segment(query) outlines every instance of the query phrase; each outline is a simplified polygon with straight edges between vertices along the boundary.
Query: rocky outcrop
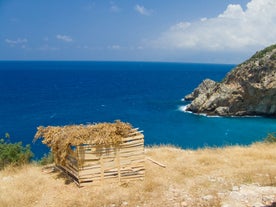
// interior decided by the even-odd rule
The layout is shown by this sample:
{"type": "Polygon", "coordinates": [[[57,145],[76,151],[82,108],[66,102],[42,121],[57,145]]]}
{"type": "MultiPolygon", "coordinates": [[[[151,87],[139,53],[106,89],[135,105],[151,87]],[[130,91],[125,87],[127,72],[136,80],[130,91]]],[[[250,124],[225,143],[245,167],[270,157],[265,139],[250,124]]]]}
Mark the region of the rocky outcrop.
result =
{"type": "Polygon", "coordinates": [[[185,100],[193,100],[199,96],[201,94],[210,92],[217,84],[216,82],[210,79],[205,79],[192,93],[185,96],[185,100]]]}
{"type": "Polygon", "coordinates": [[[233,116],[256,115],[271,116],[276,117],[276,45],[273,45],[257,53],[248,60],[238,66],[228,73],[222,82],[218,83],[208,79],[204,80],[191,94],[185,96],[185,100],[193,101],[187,106],[186,110],[196,113],[204,113],[208,115],[233,116]]]}

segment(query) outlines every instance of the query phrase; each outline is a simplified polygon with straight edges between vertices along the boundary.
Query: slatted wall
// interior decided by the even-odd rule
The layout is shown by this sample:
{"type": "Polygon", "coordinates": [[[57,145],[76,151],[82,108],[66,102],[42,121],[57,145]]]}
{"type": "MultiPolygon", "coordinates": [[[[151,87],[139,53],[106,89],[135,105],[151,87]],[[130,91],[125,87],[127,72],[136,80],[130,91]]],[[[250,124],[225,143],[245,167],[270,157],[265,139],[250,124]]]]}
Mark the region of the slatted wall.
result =
{"type": "Polygon", "coordinates": [[[144,178],[145,169],[144,164],[145,160],[144,153],[144,137],[142,133],[136,129],[132,129],[130,133],[127,137],[122,140],[122,143],[116,146],[83,145],[76,147],[75,152],[67,156],[66,162],[64,166],[58,166],[62,169],[72,177],[76,182],[80,186],[91,183],[95,183],[100,184],[108,181],[115,182],[125,182],[131,180],[144,178]]]}

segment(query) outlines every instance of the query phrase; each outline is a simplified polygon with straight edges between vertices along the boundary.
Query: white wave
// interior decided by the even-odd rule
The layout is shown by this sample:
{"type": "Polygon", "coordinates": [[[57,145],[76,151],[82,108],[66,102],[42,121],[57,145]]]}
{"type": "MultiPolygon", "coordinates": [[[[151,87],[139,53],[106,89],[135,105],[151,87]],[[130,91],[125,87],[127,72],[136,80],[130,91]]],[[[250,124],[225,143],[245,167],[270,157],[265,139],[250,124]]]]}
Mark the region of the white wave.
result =
{"type": "Polygon", "coordinates": [[[218,118],[223,116],[213,115],[208,115],[204,113],[194,113],[192,112],[187,110],[188,105],[183,105],[185,106],[180,106],[179,105],[178,110],[185,113],[190,113],[196,115],[207,117],[212,118],[218,118]]]}
{"type": "Polygon", "coordinates": [[[183,106],[179,106],[178,109],[179,111],[187,113],[192,113],[194,112],[188,111],[187,110],[187,106],[189,105],[185,105],[183,106]]]}
{"type": "Polygon", "coordinates": [[[203,113],[199,113],[201,114],[197,114],[203,116],[210,118],[222,118],[222,116],[216,115],[208,115],[203,113]]]}
{"type": "MultiPolygon", "coordinates": [[[[196,115],[202,116],[210,118],[222,118],[225,116],[213,115],[208,115],[205,113],[196,113],[189,111],[187,111],[187,109],[188,105],[182,105],[184,106],[180,106],[179,105],[178,110],[185,113],[190,113],[196,115]]],[[[233,118],[257,118],[262,116],[255,115],[249,116],[251,115],[237,116],[231,115],[233,116],[226,116],[224,117],[233,118]]]]}

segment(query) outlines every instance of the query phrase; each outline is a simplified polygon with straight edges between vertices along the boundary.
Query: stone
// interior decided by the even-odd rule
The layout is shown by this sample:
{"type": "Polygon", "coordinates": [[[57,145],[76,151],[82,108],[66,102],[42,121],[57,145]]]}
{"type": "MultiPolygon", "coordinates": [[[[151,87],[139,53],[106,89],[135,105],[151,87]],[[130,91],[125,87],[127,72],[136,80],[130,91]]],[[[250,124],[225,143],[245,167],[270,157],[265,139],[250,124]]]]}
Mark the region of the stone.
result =
{"type": "Polygon", "coordinates": [[[203,200],[210,201],[214,199],[215,198],[211,195],[206,195],[202,197],[203,200]]]}
{"type": "Polygon", "coordinates": [[[239,65],[227,74],[225,78],[219,83],[216,82],[209,79],[204,80],[192,93],[185,96],[185,100],[191,101],[191,103],[187,105],[186,110],[196,113],[203,113],[208,115],[231,116],[259,115],[266,116],[276,117],[276,44],[275,44],[253,55],[250,59],[239,65]]]}
{"type": "Polygon", "coordinates": [[[239,191],[240,190],[239,186],[233,186],[232,191],[239,191]]]}
{"type": "Polygon", "coordinates": [[[204,93],[208,93],[212,91],[215,87],[217,84],[216,82],[210,79],[205,79],[192,93],[185,96],[184,98],[185,100],[189,100],[191,101],[198,97],[200,94],[204,93]]]}

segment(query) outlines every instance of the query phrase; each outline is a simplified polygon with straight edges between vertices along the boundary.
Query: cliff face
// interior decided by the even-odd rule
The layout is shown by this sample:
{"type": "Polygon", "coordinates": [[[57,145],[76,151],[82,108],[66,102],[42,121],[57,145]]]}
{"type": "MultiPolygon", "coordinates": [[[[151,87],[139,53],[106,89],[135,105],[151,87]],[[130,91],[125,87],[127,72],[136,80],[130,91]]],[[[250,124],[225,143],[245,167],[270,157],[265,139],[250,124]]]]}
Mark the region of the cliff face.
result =
{"type": "Polygon", "coordinates": [[[209,79],[204,80],[193,92],[185,97],[186,100],[191,100],[192,102],[187,107],[187,111],[191,111],[195,113],[204,113],[209,115],[232,116],[255,115],[272,116],[276,117],[276,44],[254,54],[250,59],[239,65],[227,74],[223,81],[219,83],[213,81],[209,79]]]}

